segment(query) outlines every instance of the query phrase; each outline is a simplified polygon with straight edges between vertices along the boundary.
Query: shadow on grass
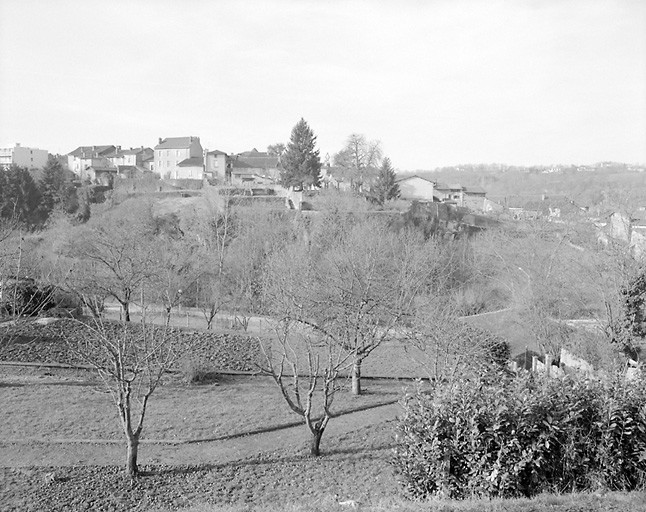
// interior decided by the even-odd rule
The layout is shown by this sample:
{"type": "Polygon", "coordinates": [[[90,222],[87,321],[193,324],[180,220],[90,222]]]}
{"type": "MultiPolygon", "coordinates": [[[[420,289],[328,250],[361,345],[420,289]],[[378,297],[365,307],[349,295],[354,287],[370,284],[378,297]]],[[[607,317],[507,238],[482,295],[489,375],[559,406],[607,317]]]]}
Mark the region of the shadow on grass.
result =
{"type": "MultiPolygon", "coordinates": [[[[187,440],[178,444],[195,444],[205,442],[212,442],[217,441],[230,440],[244,437],[254,435],[273,432],[302,425],[305,424],[303,420],[283,423],[279,425],[260,428],[240,433],[229,434],[222,436],[187,440]]],[[[335,418],[351,414],[356,412],[360,412],[385,406],[392,405],[398,403],[398,400],[390,400],[390,401],[367,405],[350,409],[345,409],[337,413],[333,417],[335,418]]]]}
{"type": "Polygon", "coordinates": [[[217,464],[204,464],[192,466],[156,467],[149,466],[144,470],[140,471],[139,476],[174,475],[187,475],[203,473],[225,469],[232,470],[243,467],[282,464],[301,464],[305,462],[324,462],[331,459],[337,462],[345,455],[348,460],[356,459],[355,455],[362,454],[367,459],[372,460],[383,459],[382,453],[393,448],[394,444],[385,443],[367,448],[353,448],[333,450],[323,450],[320,456],[316,457],[309,455],[303,446],[303,453],[283,456],[276,454],[269,456],[258,456],[246,460],[217,464]]]}

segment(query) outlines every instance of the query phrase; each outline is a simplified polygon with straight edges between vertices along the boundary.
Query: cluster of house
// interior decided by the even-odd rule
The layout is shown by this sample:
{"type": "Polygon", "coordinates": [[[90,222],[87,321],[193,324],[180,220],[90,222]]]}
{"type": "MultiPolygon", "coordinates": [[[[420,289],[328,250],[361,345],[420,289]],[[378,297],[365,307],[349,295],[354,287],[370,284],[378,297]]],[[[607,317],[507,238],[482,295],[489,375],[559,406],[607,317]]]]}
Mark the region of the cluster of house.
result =
{"type": "Polygon", "coordinates": [[[80,146],[67,155],[67,167],[82,179],[109,185],[116,177],[138,177],[147,172],[155,173],[163,178],[178,180],[200,180],[209,179],[234,184],[242,184],[250,182],[257,184],[265,184],[274,181],[278,175],[279,158],[255,149],[238,154],[230,154],[217,150],[210,151],[202,147],[198,136],[160,138],[154,148],[145,147],[124,149],[119,146],[80,146]]]}
{"type": "MultiPolygon", "coordinates": [[[[210,151],[202,147],[199,136],[160,138],[157,145],[153,148],[148,147],[124,148],[118,145],[103,145],[81,146],[59,159],[65,167],[76,174],[80,180],[105,185],[111,184],[115,178],[129,178],[140,177],[147,173],[155,173],[162,178],[180,180],[187,179],[198,180],[211,179],[236,185],[245,183],[264,184],[273,183],[278,177],[279,169],[279,157],[255,149],[237,154],[230,154],[217,150],[210,151]]],[[[17,143],[14,147],[0,148],[0,168],[14,164],[31,170],[41,169],[46,165],[49,154],[47,150],[25,147],[17,143]]]]}
{"type": "MultiPolygon", "coordinates": [[[[110,186],[116,178],[137,178],[149,173],[156,173],[161,178],[177,180],[209,180],[213,182],[240,185],[264,186],[273,185],[278,181],[280,170],[280,156],[254,149],[237,154],[203,148],[198,136],[159,138],[156,147],[123,148],[117,145],[80,146],[60,158],[65,167],[76,174],[80,180],[110,186]]],[[[526,197],[487,198],[485,190],[476,186],[464,186],[458,183],[444,184],[416,175],[401,178],[397,181],[401,194],[401,199],[409,201],[444,203],[484,213],[498,213],[507,212],[511,218],[519,220],[532,220],[540,217],[557,220],[587,211],[564,196],[541,197],[533,199],[526,197]]],[[[32,169],[42,168],[47,161],[49,151],[17,145],[12,148],[0,148],[0,167],[13,164],[32,169]]],[[[327,164],[322,171],[324,186],[342,188],[350,185],[334,179],[334,169],[327,164]]]]}
{"type": "Polygon", "coordinates": [[[474,186],[466,187],[459,184],[443,184],[415,175],[414,176],[406,177],[397,181],[400,192],[400,198],[406,200],[424,202],[438,202],[450,204],[471,209],[476,211],[487,212],[502,210],[502,206],[486,198],[486,191],[479,187],[474,186]]]}

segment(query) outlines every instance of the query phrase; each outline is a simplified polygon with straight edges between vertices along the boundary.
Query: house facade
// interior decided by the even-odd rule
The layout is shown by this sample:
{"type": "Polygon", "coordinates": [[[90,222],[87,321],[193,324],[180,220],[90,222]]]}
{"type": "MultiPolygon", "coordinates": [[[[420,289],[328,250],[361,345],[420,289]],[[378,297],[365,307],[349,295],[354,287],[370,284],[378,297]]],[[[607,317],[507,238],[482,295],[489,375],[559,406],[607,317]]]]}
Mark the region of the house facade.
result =
{"type": "Polygon", "coordinates": [[[420,177],[416,175],[401,179],[396,182],[399,187],[400,193],[400,199],[424,202],[433,202],[434,199],[435,185],[433,181],[420,177]]]}
{"type": "Polygon", "coordinates": [[[211,151],[205,150],[204,161],[204,169],[206,177],[212,179],[216,180],[220,183],[229,183],[231,178],[231,168],[230,159],[226,153],[222,151],[216,150],[211,151]]]}
{"type": "Polygon", "coordinates": [[[0,168],[3,168],[15,165],[26,168],[30,170],[43,168],[47,163],[49,152],[46,150],[42,150],[37,148],[23,147],[20,143],[16,143],[15,147],[4,148],[0,148],[0,168]]]}
{"type": "Polygon", "coordinates": [[[275,181],[278,181],[279,177],[280,158],[265,152],[260,152],[255,148],[250,151],[243,152],[238,154],[234,157],[237,161],[246,164],[252,173],[267,180],[268,179],[275,181]]]}
{"type": "MultiPolygon", "coordinates": [[[[194,170],[193,160],[189,165],[185,161],[194,158],[203,158],[203,149],[200,143],[199,137],[189,136],[188,137],[160,138],[154,149],[154,171],[163,178],[180,179],[184,174],[194,170]],[[178,165],[184,161],[183,166],[178,165]],[[190,167],[190,171],[186,169],[190,167]]],[[[196,179],[202,179],[202,177],[196,179]]]]}
{"type": "Polygon", "coordinates": [[[154,157],[154,151],[150,148],[145,148],[142,146],[138,148],[122,149],[121,146],[116,146],[116,150],[112,153],[105,156],[114,166],[132,166],[143,167],[143,163],[144,161],[154,157]]]}
{"type": "Polygon", "coordinates": [[[434,191],[434,195],[437,202],[453,202],[462,207],[464,200],[464,188],[459,184],[446,184],[436,183],[434,191]]]}
{"type": "Polygon", "coordinates": [[[106,168],[114,166],[107,157],[115,152],[117,147],[113,145],[100,145],[96,146],[81,146],[67,154],[68,162],[68,169],[76,174],[82,180],[89,178],[86,171],[89,167],[100,168],[106,168]]]}
{"type": "Polygon", "coordinates": [[[182,161],[177,164],[177,169],[172,177],[174,179],[189,179],[200,180],[204,179],[204,159],[201,157],[191,157],[182,161]]]}

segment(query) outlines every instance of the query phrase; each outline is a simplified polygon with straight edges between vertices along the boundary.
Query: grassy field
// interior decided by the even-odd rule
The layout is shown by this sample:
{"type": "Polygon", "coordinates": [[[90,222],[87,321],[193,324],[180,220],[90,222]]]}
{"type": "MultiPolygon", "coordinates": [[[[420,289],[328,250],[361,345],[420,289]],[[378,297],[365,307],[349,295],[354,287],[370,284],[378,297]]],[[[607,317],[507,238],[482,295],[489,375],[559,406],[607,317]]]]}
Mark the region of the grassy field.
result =
{"type": "MultiPolygon", "coordinates": [[[[181,509],[196,512],[347,510],[338,500],[357,500],[360,510],[416,512],[534,511],[539,512],[627,511],[646,512],[646,494],[642,492],[538,496],[531,500],[469,500],[461,502],[440,500],[418,503],[406,500],[390,462],[395,441],[394,413],[383,415],[383,407],[369,408],[397,400],[410,381],[365,379],[365,396],[353,398],[346,389],[337,395],[336,411],[348,413],[332,420],[322,443],[323,457],[309,458],[305,426],[286,428],[301,420],[287,408],[274,383],[268,377],[221,375],[207,384],[188,385],[180,374],[170,375],[152,398],[143,438],[163,443],[142,447],[143,476],[133,483],[125,479],[121,466],[122,435],[113,402],[92,372],[71,370],[21,369],[0,366],[0,467],[9,450],[21,457],[21,446],[42,454],[34,468],[18,464],[0,470],[0,510],[32,511],[67,510],[153,510],[164,512],[181,509]],[[97,457],[106,445],[74,442],[78,440],[101,440],[110,442],[117,457],[97,457]],[[155,449],[180,455],[166,458],[149,455],[155,449]],[[185,444],[190,439],[204,442],[185,444]],[[364,413],[350,412],[368,408],[364,413]]],[[[410,355],[393,342],[370,357],[363,374],[411,375],[410,355]]]]}
{"type": "MultiPolygon", "coordinates": [[[[360,503],[360,510],[417,512],[426,511],[533,511],[540,512],[627,511],[646,512],[646,493],[618,493],[565,496],[547,495],[531,500],[477,500],[461,502],[441,500],[419,503],[405,500],[391,462],[395,425],[392,419],[383,421],[375,411],[371,424],[354,423],[355,412],[332,420],[346,427],[324,437],[322,458],[308,457],[306,438],[297,436],[279,446],[273,444],[271,434],[255,434],[254,455],[218,463],[218,441],[208,443],[214,455],[212,464],[190,465],[183,464],[142,466],[143,476],[133,483],[127,480],[121,467],[90,465],[0,468],[0,510],[32,511],[77,510],[155,510],[161,512],[183,509],[194,512],[283,511],[325,511],[348,510],[337,502],[350,499],[360,503]]],[[[120,439],[114,409],[107,395],[98,389],[98,383],[89,372],[50,370],[5,370],[0,379],[0,449],[12,438],[45,440],[83,438],[120,439]]],[[[272,383],[264,377],[225,377],[215,383],[196,386],[170,380],[154,396],[146,428],[148,438],[166,439],[215,438],[278,426],[299,419],[290,412],[272,383]]],[[[403,387],[399,382],[367,381],[367,395],[357,398],[341,392],[338,403],[340,409],[351,410],[395,399],[403,387]]],[[[175,450],[201,449],[199,445],[178,444],[169,448],[175,450]]],[[[249,437],[236,437],[228,442],[249,446],[249,437]]],[[[64,451],[79,445],[62,443],[57,449],[64,451]]],[[[88,444],[84,449],[90,453],[100,448],[88,444]]]]}
{"type": "MultiPolygon", "coordinates": [[[[262,376],[220,376],[215,382],[199,385],[188,385],[171,377],[153,394],[147,414],[143,439],[176,441],[180,440],[219,439],[254,431],[271,429],[282,425],[301,421],[300,417],[291,412],[272,379],[262,376]]],[[[30,439],[48,441],[66,439],[95,439],[99,440],[122,439],[123,435],[111,397],[91,372],[42,372],[34,369],[28,375],[25,370],[16,371],[6,370],[0,377],[0,439],[6,441],[30,439]]],[[[402,385],[395,381],[370,381],[366,386],[366,395],[354,398],[345,388],[335,396],[335,411],[340,412],[396,401],[401,394],[402,385]]]]}

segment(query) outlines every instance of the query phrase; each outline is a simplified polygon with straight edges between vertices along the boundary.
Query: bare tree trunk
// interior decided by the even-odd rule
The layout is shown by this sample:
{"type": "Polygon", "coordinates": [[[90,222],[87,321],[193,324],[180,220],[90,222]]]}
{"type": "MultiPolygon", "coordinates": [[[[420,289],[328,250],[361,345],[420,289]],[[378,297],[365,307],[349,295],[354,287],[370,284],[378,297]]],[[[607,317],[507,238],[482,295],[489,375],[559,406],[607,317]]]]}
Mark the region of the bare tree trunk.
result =
{"type": "Polygon", "coordinates": [[[138,475],[138,467],[137,463],[138,449],[139,440],[138,436],[133,435],[128,437],[127,450],[127,464],[126,469],[128,474],[132,479],[138,475]]]}
{"type": "Polygon", "coordinates": [[[124,318],[125,322],[130,322],[130,314],[129,301],[128,303],[127,301],[122,303],[124,314],[124,318]]]}
{"type": "Polygon", "coordinates": [[[362,394],[361,385],[361,369],[362,359],[358,357],[355,357],[352,368],[352,394],[357,396],[362,394]]]}
{"type": "Polygon", "coordinates": [[[323,430],[318,429],[312,432],[312,437],[310,447],[310,456],[320,456],[320,444],[323,433],[323,430]]]}

